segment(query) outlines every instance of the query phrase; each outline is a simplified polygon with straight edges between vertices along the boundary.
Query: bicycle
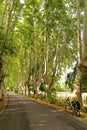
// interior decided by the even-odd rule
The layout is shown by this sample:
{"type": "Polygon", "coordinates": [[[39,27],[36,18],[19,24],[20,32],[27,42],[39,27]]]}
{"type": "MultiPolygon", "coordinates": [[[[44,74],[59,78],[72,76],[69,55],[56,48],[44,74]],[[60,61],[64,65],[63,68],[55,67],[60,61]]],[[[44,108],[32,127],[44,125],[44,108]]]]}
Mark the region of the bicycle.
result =
{"type": "Polygon", "coordinates": [[[66,100],[65,105],[65,111],[72,111],[72,115],[75,115],[80,117],[80,103],[78,101],[74,100],[71,102],[69,96],[66,100]]]}

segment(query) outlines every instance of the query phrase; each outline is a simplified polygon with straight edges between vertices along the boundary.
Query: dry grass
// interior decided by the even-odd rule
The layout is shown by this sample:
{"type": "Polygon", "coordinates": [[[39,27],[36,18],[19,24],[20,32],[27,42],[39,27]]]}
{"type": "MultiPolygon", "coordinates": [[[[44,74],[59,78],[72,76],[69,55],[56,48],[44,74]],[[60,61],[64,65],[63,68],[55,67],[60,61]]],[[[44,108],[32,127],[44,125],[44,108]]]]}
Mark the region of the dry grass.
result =
{"type": "MultiPolygon", "coordinates": [[[[38,102],[46,104],[56,108],[57,109],[59,109],[64,111],[64,106],[61,105],[57,103],[58,104],[52,104],[49,102],[48,102],[38,99],[35,100],[38,101],[38,102]]],[[[6,96],[3,96],[2,100],[0,102],[0,110],[4,107],[6,98],[6,96]]],[[[84,110],[81,111],[81,117],[86,117],[87,119],[87,107],[83,108],[84,110]]],[[[30,98],[31,98],[31,97],[27,97],[30,98]]],[[[34,98],[32,98],[32,99],[33,99],[34,98]]]]}
{"type": "MultiPolygon", "coordinates": [[[[41,102],[39,103],[44,103],[51,106],[57,108],[55,109],[59,109],[63,111],[65,110],[65,109],[64,105],[61,105],[57,103],[58,104],[51,104],[48,102],[42,101],[44,100],[37,99],[37,101],[41,102]]],[[[85,108],[83,108],[80,113],[81,117],[85,118],[86,117],[87,119],[87,107],[85,108]],[[83,109],[84,109],[84,110],[83,111],[83,109]]],[[[70,110],[68,110],[68,112],[73,112],[70,110]]]]}
{"type": "Polygon", "coordinates": [[[1,101],[0,99],[0,110],[2,110],[5,104],[6,96],[4,94],[1,101]]]}
{"type": "Polygon", "coordinates": [[[82,117],[87,117],[87,106],[82,108],[82,112],[81,113],[82,117]]]}

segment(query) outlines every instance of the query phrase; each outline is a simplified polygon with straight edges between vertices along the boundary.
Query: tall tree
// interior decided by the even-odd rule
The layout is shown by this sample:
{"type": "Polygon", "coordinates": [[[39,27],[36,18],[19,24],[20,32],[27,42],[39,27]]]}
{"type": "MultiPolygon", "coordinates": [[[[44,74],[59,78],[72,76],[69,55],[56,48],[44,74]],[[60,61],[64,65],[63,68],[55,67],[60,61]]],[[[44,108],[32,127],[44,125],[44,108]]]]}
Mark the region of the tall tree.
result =
{"type": "Polygon", "coordinates": [[[9,29],[9,26],[11,22],[11,18],[13,5],[14,0],[10,1],[6,0],[4,4],[4,0],[3,3],[3,7],[5,8],[3,8],[0,22],[0,26],[3,32],[4,37],[1,38],[3,39],[1,43],[2,46],[0,50],[0,82],[1,80],[0,85],[3,81],[4,79],[4,77],[2,81],[3,73],[3,56],[5,53],[5,49],[7,42],[8,33],[9,29]],[[4,28],[5,25],[5,30],[4,28]],[[7,15],[7,19],[6,17],[7,15]],[[6,21],[8,22],[5,22],[6,21]]]}
{"type": "Polygon", "coordinates": [[[86,86],[85,81],[86,83],[85,78],[86,75],[85,74],[87,71],[87,36],[86,38],[87,30],[87,25],[86,27],[87,21],[87,2],[86,0],[82,2],[78,0],[77,1],[77,19],[78,23],[77,21],[78,27],[78,61],[77,72],[75,80],[74,84],[75,82],[74,86],[76,90],[76,96],[80,103],[82,104],[82,94],[84,83],[86,86]],[[84,7],[84,12],[83,10],[84,14],[84,21],[82,24],[81,20],[82,22],[81,17],[81,6],[84,7]],[[81,32],[83,32],[82,39],[81,36],[81,32]],[[81,25],[83,24],[83,26],[81,25]],[[82,29],[81,27],[82,26],[82,29]]]}
{"type": "Polygon", "coordinates": [[[80,75],[80,71],[79,67],[78,67],[81,62],[82,58],[82,45],[81,32],[81,13],[80,4],[81,4],[79,0],[77,0],[77,28],[78,26],[77,34],[78,32],[77,39],[77,46],[78,50],[77,55],[78,53],[78,60],[77,58],[78,62],[77,69],[75,80],[73,85],[75,92],[75,96],[78,100],[81,104],[82,103],[82,99],[81,90],[81,86],[79,82],[80,78],[81,78],[80,75]]]}
{"type": "Polygon", "coordinates": [[[80,65],[81,77],[81,81],[80,81],[82,86],[82,90],[84,86],[87,91],[87,78],[86,80],[87,74],[87,0],[84,0],[84,20],[83,27],[84,25],[83,30],[83,38],[82,51],[82,59],[80,65]]]}

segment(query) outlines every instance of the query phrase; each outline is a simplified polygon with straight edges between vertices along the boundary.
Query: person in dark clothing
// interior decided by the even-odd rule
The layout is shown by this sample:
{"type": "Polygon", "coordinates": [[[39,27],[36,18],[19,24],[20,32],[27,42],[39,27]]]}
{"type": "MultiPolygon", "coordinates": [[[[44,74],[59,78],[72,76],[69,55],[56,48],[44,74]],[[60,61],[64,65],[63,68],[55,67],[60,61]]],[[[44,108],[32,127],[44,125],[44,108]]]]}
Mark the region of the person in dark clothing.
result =
{"type": "Polygon", "coordinates": [[[78,100],[76,102],[76,109],[79,110],[80,110],[80,104],[78,100]]]}
{"type": "Polygon", "coordinates": [[[74,110],[78,110],[79,112],[80,108],[80,104],[78,100],[75,100],[71,102],[71,108],[74,110]]]}

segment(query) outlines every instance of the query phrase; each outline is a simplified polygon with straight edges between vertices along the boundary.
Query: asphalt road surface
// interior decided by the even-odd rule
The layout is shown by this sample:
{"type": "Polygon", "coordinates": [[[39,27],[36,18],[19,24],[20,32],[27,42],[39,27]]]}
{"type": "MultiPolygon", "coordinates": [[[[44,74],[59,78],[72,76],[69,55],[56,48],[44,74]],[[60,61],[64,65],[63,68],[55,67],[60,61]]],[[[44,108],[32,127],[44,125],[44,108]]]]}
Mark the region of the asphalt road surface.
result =
{"type": "Polygon", "coordinates": [[[8,105],[4,112],[0,117],[0,130],[87,130],[85,126],[81,124],[81,122],[73,118],[72,115],[69,114],[63,111],[59,110],[57,110],[54,108],[45,104],[42,104],[34,100],[26,98],[13,94],[9,94],[8,96],[9,98],[8,105]]]}

